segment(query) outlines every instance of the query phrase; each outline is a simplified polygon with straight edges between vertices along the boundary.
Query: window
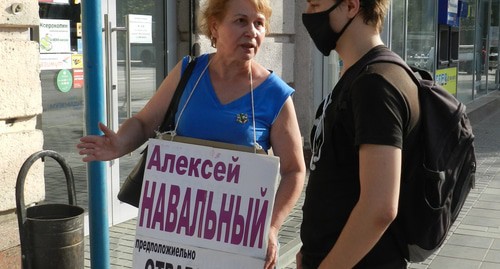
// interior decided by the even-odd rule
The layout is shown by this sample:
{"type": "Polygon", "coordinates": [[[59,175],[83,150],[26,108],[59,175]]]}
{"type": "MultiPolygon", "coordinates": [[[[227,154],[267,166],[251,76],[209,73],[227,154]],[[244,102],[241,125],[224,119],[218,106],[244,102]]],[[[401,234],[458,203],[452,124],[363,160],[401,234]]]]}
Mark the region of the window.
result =
{"type": "Polygon", "coordinates": [[[408,33],[407,40],[407,62],[411,65],[421,68],[433,73],[435,69],[434,63],[435,59],[436,29],[437,20],[431,18],[436,18],[436,1],[408,1],[408,18],[407,22],[408,24],[407,28],[408,33]]]}

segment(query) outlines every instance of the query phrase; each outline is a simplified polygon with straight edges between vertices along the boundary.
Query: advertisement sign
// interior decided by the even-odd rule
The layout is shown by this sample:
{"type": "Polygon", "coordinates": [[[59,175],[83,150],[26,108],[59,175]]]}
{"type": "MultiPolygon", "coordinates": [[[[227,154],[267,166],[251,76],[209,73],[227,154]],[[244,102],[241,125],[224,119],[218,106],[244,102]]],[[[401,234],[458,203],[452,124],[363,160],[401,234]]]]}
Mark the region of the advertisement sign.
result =
{"type": "Polygon", "coordinates": [[[73,83],[73,78],[72,74],[69,70],[65,69],[59,71],[56,77],[56,85],[58,90],[65,93],[70,91],[72,87],[73,83]]]}
{"type": "Polygon", "coordinates": [[[84,73],[83,69],[73,69],[73,88],[78,89],[79,89],[83,88],[84,84],[84,73]]]}
{"type": "Polygon", "coordinates": [[[457,92],[457,70],[456,66],[451,68],[441,69],[436,70],[436,76],[435,80],[437,84],[441,85],[444,88],[450,93],[456,96],[457,92]]]}
{"type": "Polygon", "coordinates": [[[152,44],[152,16],[148,15],[140,15],[128,14],[129,26],[129,33],[130,43],[143,44],[152,44]]]}
{"type": "Polygon", "coordinates": [[[69,0],[40,0],[37,2],[42,3],[58,4],[69,4],[69,0]]]}
{"type": "Polygon", "coordinates": [[[79,68],[83,68],[83,55],[81,54],[72,54],[71,60],[72,62],[72,68],[77,69],[79,68]]]}
{"type": "Polygon", "coordinates": [[[70,21],[68,20],[44,19],[40,19],[40,38],[39,42],[40,46],[40,53],[67,53],[71,52],[70,25],[70,21]]]}
{"type": "Polygon", "coordinates": [[[446,25],[454,27],[458,27],[459,25],[458,15],[459,9],[459,1],[457,0],[439,0],[438,15],[438,23],[442,25],[446,25]]]}
{"type": "Polygon", "coordinates": [[[72,61],[72,55],[74,54],[40,54],[40,69],[43,70],[54,70],[67,69],[71,69],[73,64],[72,61]]]}
{"type": "Polygon", "coordinates": [[[155,268],[160,264],[165,268],[202,268],[206,269],[219,268],[263,268],[268,242],[268,236],[279,171],[279,158],[272,156],[155,139],[150,139],[148,147],[148,153],[137,222],[133,261],[133,268],[155,268]]]}

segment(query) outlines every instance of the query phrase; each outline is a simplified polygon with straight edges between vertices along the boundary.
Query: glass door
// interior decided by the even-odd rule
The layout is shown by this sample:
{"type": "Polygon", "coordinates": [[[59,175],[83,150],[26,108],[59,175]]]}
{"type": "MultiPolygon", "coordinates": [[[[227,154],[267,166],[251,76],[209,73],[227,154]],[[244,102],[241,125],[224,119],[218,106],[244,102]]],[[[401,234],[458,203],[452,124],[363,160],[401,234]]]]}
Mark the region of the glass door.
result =
{"type": "MultiPolygon", "coordinates": [[[[177,63],[177,34],[176,1],[150,0],[108,0],[101,3],[103,23],[103,49],[105,57],[104,61],[106,73],[107,124],[116,131],[125,120],[138,112],[151,97],[167,73],[177,63]]],[[[86,166],[78,152],[76,145],[81,137],[85,135],[85,107],[92,109],[93,104],[86,104],[84,86],[81,10],[80,0],[39,0],[40,27],[33,34],[32,38],[40,43],[40,58],[43,113],[39,116],[37,128],[43,130],[44,140],[44,149],[57,151],[67,160],[73,171],[75,179],[78,205],[88,211],[87,171],[86,166]]],[[[113,225],[136,216],[138,210],[121,202],[116,198],[121,185],[139,158],[142,147],[131,154],[107,163],[107,179],[109,224],[113,225]]],[[[57,162],[49,160],[45,163],[45,203],[68,203],[64,174],[57,162]]],[[[88,217],[84,227],[88,228],[88,217]]]]}
{"type": "MultiPolygon", "coordinates": [[[[108,12],[104,14],[105,44],[107,68],[107,105],[108,125],[116,131],[123,122],[140,111],[152,96],[170,68],[167,60],[170,56],[167,52],[167,48],[176,46],[175,34],[171,37],[166,28],[167,22],[176,23],[175,16],[167,16],[167,10],[175,10],[175,6],[171,6],[173,1],[143,0],[123,0],[119,1],[109,0],[108,7],[108,12]],[[167,36],[169,36],[169,42],[165,42],[167,36]]],[[[116,197],[122,184],[137,162],[145,146],[145,144],[133,152],[119,159],[110,162],[110,198],[112,210],[112,217],[111,221],[113,225],[137,216],[137,209],[119,201],[116,197]]]]}
{"type": "MultiPolygon", "coordinates": [[[[79,0],[59,0],[55,1],[39,0],[40,27],[34,29],[32,39],[40,43],[40,78],[42,89],[42,104],[43,110],[37,121],[37,129],[42,130],[44,141],[43,149],[56,151],[63,156],[71,167],[73,171],[78,205],[88,210],[87,176],[86,165],[82,162],[75,145],[85,133],[84,112],[85,103],[84,91],[83,56],[81,22],[81,5],[79,0]]],[[[45,198],[41,203],[69,203],[64,174],[56,161],[50,159],[44,162],[45,198]]],[[[88,221],[84,227],[88,228],[88,221]]]]}

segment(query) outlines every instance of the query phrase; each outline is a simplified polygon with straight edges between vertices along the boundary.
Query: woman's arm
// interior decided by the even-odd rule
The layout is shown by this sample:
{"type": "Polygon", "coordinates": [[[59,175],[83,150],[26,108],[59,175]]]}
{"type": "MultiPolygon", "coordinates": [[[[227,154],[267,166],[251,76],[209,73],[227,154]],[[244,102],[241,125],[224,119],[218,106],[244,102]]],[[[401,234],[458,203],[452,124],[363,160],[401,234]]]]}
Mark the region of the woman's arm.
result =
{"type": "Polygon", "coordinates": [[[86,162],[93,161],[105,161],[114,159],[122,156],[136,149],[149,139],[155,135],[155,130],[157,130],[161,124],[179,81],[182,65],[182,61],[180,61],[163,81],[157,91],[145,106],[135,115],[125,121],[120,127],[117,133],[106,127],[104,124],[100,123],[99,127],[104,133],[102,136],[94,135],[85,136],[80,139],[80,143],[77,146],[80,155],[86,155],[82,160],[86,162]]]}
{"type": "Polygon", "coordinates": [[[286,218],[295,205],[302,192],[305,178],[305,163],[303,155],[302,140],[292,99],[289,97],[285,103],[279,115],[271,129],[271,142],[273,153],[280,158],[280,171],[281,177],[276,196],[272,216],[270,232],[270,244],[271,250],[268,246],[268,257],[265,268],[271,268],[275,264],[271,262],[273,254],[269,252],[274,252],[274,263],[277,259],[277,236],[280,228],[286,218]]]}

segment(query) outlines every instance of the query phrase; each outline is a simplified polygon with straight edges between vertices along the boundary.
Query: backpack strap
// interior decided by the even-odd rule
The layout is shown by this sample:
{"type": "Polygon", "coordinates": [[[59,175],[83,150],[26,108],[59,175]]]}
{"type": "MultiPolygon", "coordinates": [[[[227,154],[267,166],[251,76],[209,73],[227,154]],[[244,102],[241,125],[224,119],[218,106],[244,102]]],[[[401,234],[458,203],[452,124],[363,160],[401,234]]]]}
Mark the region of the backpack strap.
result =
{"type": "Polygon", "coordinates": [[[366,63],[365,66],[370,64],[381,63],[391,63],[396,64],[403,68],[408,74],[415,83],[416,85],[420,85],[420,79],[429,80],[427,81],[432,81],[433,79],[432,75],[427,71],[414,67],[410,67],[400,56],[393,52],[389,50],[380,53],[371,58],[366,59],[366,63]],[[418,75],[420,77],[417,77],[417,73],[418,75]]]}
{"type": "Polygon", "coordinates": [[[159,132],[169,131],[169,130],[173,129],[175,121],[175,114],[176,114],[179,102],[185,87],[189,79],[196,64],[197,58],[189,55],[189,60],[188,64],[186,68],[182,74],[179,82],[173,96],[162,123],[159,128],[159,132]]]}
{"type": "Polygon", "coordinates": [[[393,52],[387,49],[388,50],[382,50],[372,51],[368,52],[368,54],[364,56],[346,72],[345,80],[350,82],[342,87],[350,87],[352,82],[354,82],[357,76],[369,65],[377,63],[390,63],[398,65],[404,69],[408,74],[415,84],[418,86],[421,84],[420,80],[422,79],[430,81],[433,81],[432,75],[428,72],[424,70],[409,66],[400,56],[393,52]]]}

